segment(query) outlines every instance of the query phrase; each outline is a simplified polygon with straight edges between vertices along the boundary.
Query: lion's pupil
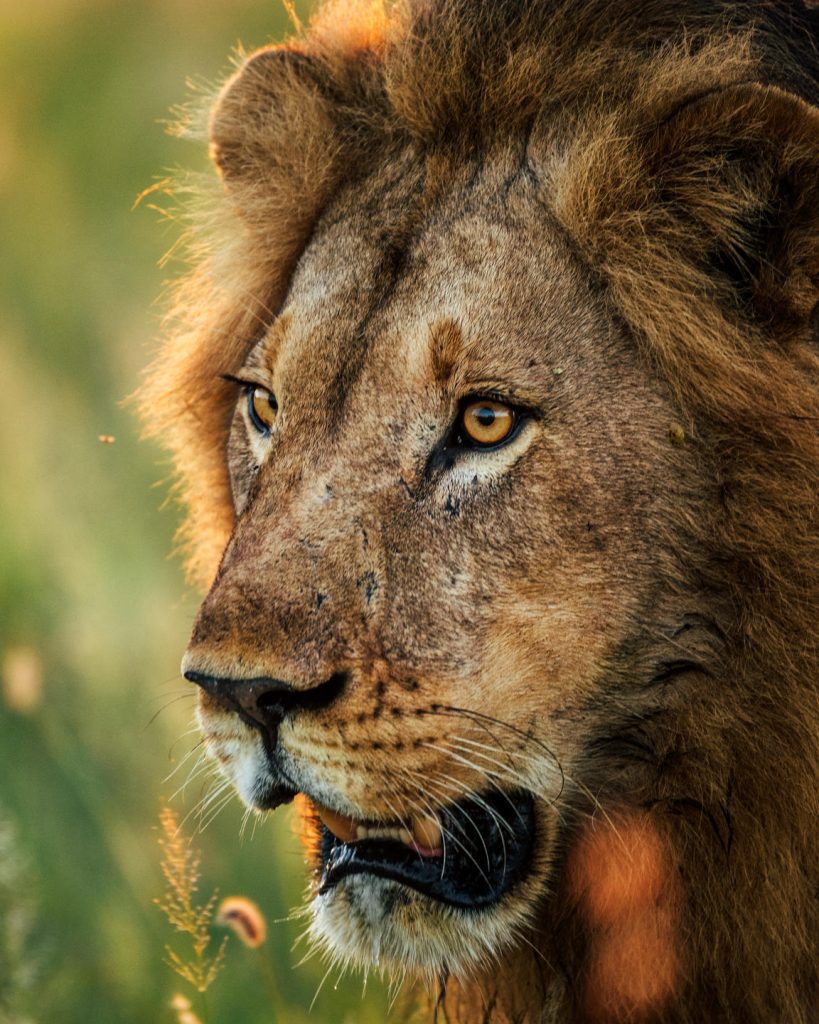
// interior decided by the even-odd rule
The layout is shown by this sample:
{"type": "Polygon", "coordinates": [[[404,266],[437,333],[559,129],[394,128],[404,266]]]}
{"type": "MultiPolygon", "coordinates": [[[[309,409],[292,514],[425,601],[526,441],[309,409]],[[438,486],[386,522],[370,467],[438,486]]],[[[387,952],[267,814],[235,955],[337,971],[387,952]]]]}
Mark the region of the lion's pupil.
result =
{"type": "Polygon", "coordinates": [[[488,447],[499,444],[509,436],[514,422],[513,410],[501,403],[483,399],[469,404],[463,412],[462,423],[467,438],[479,446],[488,447]]]}

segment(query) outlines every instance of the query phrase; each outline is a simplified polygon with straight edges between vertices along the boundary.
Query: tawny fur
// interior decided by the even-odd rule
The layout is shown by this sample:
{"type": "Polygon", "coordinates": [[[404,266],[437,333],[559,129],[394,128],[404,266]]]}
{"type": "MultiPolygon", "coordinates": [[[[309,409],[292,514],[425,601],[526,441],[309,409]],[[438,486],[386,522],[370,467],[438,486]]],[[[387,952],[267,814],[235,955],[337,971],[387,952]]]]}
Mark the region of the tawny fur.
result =
{"type": "MultiPolygon", "coordinates": [[[[598,741],[613,719],[632,722],[586,750],[579,763],[586,785],[611,812],[652,816],[647,842],[669,896],[668,956],[663,915],[653,953],[672,979],[657,997],[597,993],[595,977],[628,969],[602,952],[599,893],[587,898],[559,879],[595,877],[580,866],[592,805],[571,809],[548,906],[537,907],[528,945],[503,958],[500,975],[448,980],[435,1011],[453,1021],[707,1021],[809,1023],[817,1013],[816,829],[819,737],[817,618],[819,612],[819,71],[816,17],[797,3],[606,0],[434,0],[400,3],[386,16],[379,3],[327,3],[302,39],[252,56],[220,93],[210,123],[213,155],[224,179],[225,195],[195,231],[195,270],[179,287],[166,342],[140,395],[146,421],[173,453],[188,514],[184,532],[193,577],[210,581],[236,519],[225,452],[236,396],[215,375],[236,370],[280,308],[301,255],[334,195],[413,155],[424,168],[418,217],[468,169],[516,146],[537,169],[543,204],[614,324],[624,327],[672,397],[703,494],[669,494],[662,510],[664,587],[670,596],[696,591],[721,630],[720,649],[696,687],[660,695],[650,714],[627,686],[601,705],[593,727],[598,741]]],[[[639,649],[623,657],[623,670],[641,664],[639,649]]],[[[411,219],[391,229],[411,233],[411,219]]]]}

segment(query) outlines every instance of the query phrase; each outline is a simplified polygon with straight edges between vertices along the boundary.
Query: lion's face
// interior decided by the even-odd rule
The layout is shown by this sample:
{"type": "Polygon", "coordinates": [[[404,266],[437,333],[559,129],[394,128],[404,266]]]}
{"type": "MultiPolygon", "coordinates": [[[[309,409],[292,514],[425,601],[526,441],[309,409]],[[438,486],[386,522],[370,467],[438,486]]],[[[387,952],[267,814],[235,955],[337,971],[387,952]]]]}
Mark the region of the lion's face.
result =
{"type": "Polygon", "coordinates": [[[199,613],[183,668],[201,687],[200,717],[209,750],[249,806],[265,810],[301,792],[321,819],[313,901],[314,935],[347,959],[432,971],[465,969],[510,945],[551,889],[566,802],[582,787],[591,718],[602,704],[628,700],[622,670],[631,638],[653,614],[660,522],[653,509],[656,493],[673,491],[688,455],[669,442],[673,403],[587,283],[567,243],[538,206],[538,185],[527,169],[499,156],[433,206],[420,207],[419,167],[409,158],[339,198],[324,215],[298,265],[285,306],[235,375],[241,382],[228,445],[237,521],[217,577],[199,613]],[[512,421],[497,443],[476,442],[464,425],[465,411],[477,403],[512,421]]]}

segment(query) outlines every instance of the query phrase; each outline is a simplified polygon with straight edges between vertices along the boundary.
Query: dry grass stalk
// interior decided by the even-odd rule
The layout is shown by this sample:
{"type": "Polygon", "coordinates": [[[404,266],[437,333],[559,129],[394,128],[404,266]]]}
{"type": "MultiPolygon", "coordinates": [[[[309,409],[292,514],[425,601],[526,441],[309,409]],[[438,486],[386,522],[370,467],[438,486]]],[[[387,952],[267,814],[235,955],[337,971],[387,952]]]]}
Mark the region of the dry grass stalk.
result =
{"type": "Polygon", "coordinates": [[[176,930],[190,936],[192,943],[192,955],[186,959],[170,946],[166,945],[167,964],[200,993],[204,993],[214,981],[223,965],[228,936],[224,938],[215,953],[209,954],[212,937],[211,930],[218,893],[214,892],[204,903],[195,903],[200,877],[201,854],[192,845],[191,839],[182,832],[175,812],[166,806],[160,813],[161,834],[159,841],[162,857],[161,865],[166,884],[166,891],[163,897],[154,901],[176,930]]]}

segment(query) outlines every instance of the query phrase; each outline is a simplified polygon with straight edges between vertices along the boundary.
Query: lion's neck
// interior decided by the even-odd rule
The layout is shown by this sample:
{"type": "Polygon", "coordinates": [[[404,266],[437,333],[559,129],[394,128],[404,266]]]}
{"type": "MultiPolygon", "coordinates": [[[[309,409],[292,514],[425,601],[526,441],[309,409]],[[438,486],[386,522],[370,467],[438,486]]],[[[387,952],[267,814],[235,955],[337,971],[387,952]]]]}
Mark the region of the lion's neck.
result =
{"type": "Polygon", "coordinates": [[[449,1024],[482,1024],[490,1021],[494,1024],[549,1024],[566,1018],[565,986],[562,979],[543,954],[536,950],[525,947],[508,955],[503,961],[470,980],[448,980],[439,1007],[439,1016],[449,1024]]]}

